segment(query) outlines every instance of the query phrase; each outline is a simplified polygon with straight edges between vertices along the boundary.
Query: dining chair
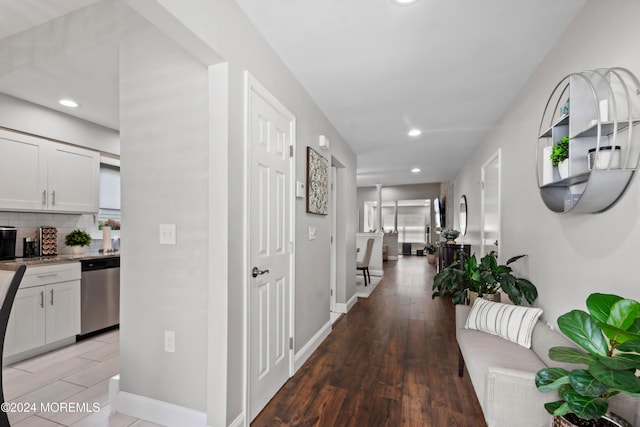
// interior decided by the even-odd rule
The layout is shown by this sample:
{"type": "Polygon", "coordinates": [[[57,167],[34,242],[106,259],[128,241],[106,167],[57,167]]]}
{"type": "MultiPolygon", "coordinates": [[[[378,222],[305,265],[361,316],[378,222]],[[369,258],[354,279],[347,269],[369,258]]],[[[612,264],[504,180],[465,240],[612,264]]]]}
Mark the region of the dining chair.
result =
{"type": "Polygon", "coordinates": [[[374,239],[370,237],[367,241],[366,248],[361,261],[357,263],[357,270],[362,270],[363,272],[365,286],[367,286],[367,275],[369,284],[371,281],[369,270],[369,264],[371,256],[373,244],[374,244],[374,239]]]}
{"type": "MultiPolygon", "coordinates": [[[[12,306],[19,286],[26,269],[26,265],[21,265],[16,267],[12,266],[0,266],[0,299],[1,303],[0,314],[0,360],[2,360],[3,354],[5,337],[12,306]]],[[[10,427],[7,411],[0,411],[0,427],[10,427]]],[[[0,403],[4,405],[5,401],[3,386],[2,369],[0,369],[0,403]]]]}

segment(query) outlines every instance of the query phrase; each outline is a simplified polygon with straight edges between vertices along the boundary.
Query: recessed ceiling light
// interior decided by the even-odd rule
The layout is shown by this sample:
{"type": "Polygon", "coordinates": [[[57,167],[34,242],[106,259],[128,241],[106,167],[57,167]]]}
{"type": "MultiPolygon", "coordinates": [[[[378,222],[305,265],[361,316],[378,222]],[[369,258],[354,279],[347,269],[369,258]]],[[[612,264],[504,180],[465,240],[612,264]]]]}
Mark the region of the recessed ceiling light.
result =
{"type": "Polygon", "coordinates": [[[404,6],[409,5],[415,3],[420,0],[391,0],[393,4],[404,6]]]}
{"type": "Polygon", "coordinates": [[[62,99],[58,101],[61,105],[72,108],[76,108],[80,105],[78,103],[70,99],[62,99]]]}
{"type": "Polygon", "coordinates": [[[408,132],[409,137],[410,136],[415,137],[421,135],[421,133],[422,133],[420,129],[414,129],[416,128],[412,129],[408,132]]]}
{"type": "Polygon", "coordinates": [[[421,172],[421,169],[417,168],[414,168],[410,171],[413,173],[417,173],[421,172]]]}

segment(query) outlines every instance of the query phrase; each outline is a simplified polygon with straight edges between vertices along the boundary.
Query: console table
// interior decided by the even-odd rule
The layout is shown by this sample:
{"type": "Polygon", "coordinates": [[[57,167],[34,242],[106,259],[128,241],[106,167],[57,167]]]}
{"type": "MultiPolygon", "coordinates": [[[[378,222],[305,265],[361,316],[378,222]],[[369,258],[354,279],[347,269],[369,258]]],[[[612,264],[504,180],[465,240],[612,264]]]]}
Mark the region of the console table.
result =
{"type": "Polygon", "coordinates": [[[439,254],[438,271],[440,271],[444,268],[448,266],[455,261],[456,257],[456,252],[462,250],[469,257],[471,253],[471,245],[469,244],[441,243],[439,249],[439,254]]]}

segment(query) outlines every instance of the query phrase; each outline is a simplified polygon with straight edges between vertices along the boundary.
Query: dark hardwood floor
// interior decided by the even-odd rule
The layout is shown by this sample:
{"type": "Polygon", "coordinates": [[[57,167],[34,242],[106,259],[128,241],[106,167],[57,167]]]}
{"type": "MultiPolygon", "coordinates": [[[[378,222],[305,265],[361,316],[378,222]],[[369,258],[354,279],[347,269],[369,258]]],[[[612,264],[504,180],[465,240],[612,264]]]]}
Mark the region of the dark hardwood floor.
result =
{"type": "Polygon", "coordinates": [[[481,410],[466,372],[462,379],[457,376],[457,349],[454,330],[454,307],[448,298],[431,298],[434,267],[428,264],[425,257],[401,257],[399,261],[385,261],[385,276],[369,299],[360,299],[350,312],[336,323],[331,334],[296,374],[284,386],[252,423],[252,427],[265,426],[387,426],[486,427],[481,410]]]}

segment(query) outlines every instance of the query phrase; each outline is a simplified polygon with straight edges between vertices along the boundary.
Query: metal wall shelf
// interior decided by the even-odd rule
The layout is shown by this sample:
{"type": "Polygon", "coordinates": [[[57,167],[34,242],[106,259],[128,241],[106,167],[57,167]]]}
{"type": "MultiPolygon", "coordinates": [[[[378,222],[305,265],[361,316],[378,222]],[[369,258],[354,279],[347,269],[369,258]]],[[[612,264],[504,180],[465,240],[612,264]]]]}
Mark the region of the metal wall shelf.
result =
{"type": "Polygon", "coordinates": [[[553,90],[545,108],[540,125],[537,149],[537,162],[538,184],[542,199],[548,208],[557,213],[595,213],[607,210],[620,199],[637,170],[640,153],[640,139],[634,129],[640,121],[640,82],[630,71],[620,68],[609,68],[571,74],[560,81],[553,90]],[[568,163],[569,177],[561,179],[556,167],[552,166],[549,158],[550,148],[564,137],[569,137],[569,154],[568,163]],[[589,149],[594,152],[595,164],[600,159],[605,159],[606,167],[590,170],[588,164],[589,149]],[[619,146],[614,155],[608,146],[619,146]]]}

